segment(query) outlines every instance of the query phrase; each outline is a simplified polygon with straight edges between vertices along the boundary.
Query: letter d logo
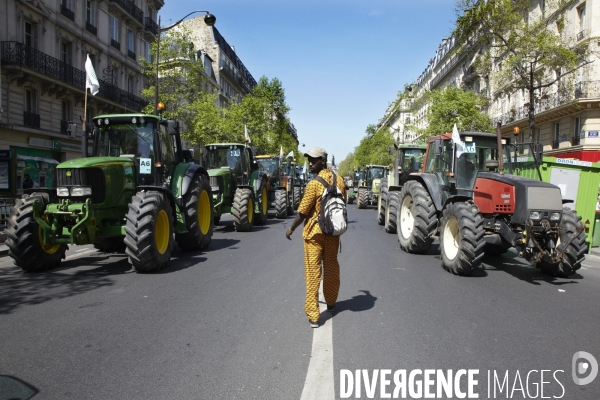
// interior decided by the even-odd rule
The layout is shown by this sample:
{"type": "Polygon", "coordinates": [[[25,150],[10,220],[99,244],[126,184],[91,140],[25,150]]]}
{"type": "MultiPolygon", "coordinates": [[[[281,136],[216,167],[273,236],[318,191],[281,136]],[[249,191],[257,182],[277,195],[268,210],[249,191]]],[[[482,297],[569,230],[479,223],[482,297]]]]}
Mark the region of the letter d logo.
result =
{"type": "Polygon", "coordinates": [[[598,373],[598,365],[597,361],[593,355],[587,352],[583,351],[578,351],[573,355],[572,362],[572,375],[574,383],[578,385],[586,385],[592,382],[596,377],[598,373]],[[580,378],[579,376],[589,373],[587,377],[580,378]]]}

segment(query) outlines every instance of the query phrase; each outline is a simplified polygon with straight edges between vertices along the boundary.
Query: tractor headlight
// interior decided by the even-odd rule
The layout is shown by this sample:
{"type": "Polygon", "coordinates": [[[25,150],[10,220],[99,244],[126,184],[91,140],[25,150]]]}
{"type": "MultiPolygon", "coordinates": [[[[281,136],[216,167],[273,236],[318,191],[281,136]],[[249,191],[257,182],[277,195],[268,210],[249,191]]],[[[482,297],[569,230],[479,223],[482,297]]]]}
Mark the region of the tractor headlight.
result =
{"type": "Polygon", "coordinates": [[[539,220],[540,218],[540,212],[536,211],[531,211],[529,217],[532,220],[539,220]]]}
{"type": "Polygon", "coordinates": [[[555,221],[556,221],[560,220],[561,216],[561,213],[559,212],[552,212],[550,216],[550,220],[555,221]]]}
{"type": "Polygon", "coordinates": [[[69,196],[69,189],[65,187],[57,187],[56,192],[57,190],[57,196],[59,196],[64,197],[69,196]]]}
{"type": "Polygon", "coordinates": [[[70,192],[71,196],[88,196],[92,194],[92,190],[91,187],[72,187],[70,192]]]}

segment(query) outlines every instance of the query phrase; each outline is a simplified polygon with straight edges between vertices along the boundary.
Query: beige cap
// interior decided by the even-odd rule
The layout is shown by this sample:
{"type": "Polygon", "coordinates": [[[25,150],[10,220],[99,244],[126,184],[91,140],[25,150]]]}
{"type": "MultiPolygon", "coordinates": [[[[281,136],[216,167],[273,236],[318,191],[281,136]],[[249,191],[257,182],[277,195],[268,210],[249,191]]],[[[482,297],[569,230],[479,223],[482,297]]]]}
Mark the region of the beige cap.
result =
{"type": "Polygon", "coordinates": [[[304,154],[305,157],[318,158],[322,158],[326,159],[327,158],[327,154],[326,150],[320,147],[313,147],[309,152],[305,153],[304,154]]]}

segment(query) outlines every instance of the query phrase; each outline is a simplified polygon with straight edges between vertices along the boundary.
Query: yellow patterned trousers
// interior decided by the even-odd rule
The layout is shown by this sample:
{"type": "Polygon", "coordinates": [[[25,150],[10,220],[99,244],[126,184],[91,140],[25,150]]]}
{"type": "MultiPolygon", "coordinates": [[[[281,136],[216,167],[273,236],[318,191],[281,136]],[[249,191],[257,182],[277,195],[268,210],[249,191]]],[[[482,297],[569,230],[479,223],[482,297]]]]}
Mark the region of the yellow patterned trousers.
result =
{"type": "Polygon", "coordinates": [[[339,264],[337,259],[337,255],[339,247],[339,237],[326,236],[322,234],[316,234],[310,239],[304,239],[304,254],[305,274],[306,290],[305,311],[308,317],[312,321],[319,321],[320,311],[318,301],[318,294],[321,278],[321,266],[323,266],[323,287],[324,297],[328,305],[334,305],[337,299],[340,285],[340,281],[339,264]]]}

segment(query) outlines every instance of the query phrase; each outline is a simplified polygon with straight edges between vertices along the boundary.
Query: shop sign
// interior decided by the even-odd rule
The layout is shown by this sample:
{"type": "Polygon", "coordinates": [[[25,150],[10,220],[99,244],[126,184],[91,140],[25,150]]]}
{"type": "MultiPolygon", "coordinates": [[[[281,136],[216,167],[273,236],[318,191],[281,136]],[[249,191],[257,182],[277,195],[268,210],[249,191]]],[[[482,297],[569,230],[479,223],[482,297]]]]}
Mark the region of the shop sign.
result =
{"type": "Polygon", "coordinates": [[[578,166],[590,167],[592,166],[592,162],[576,160],[568,159],[557,158],[556,161],[558,164],[562,164],[578,166]]]}

